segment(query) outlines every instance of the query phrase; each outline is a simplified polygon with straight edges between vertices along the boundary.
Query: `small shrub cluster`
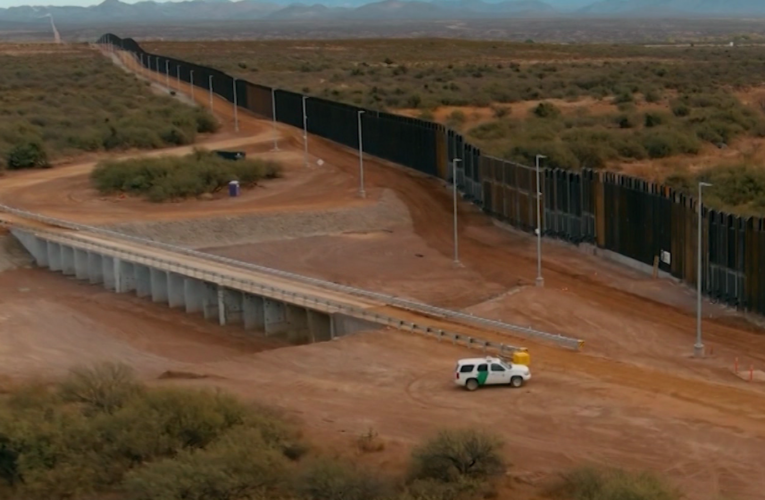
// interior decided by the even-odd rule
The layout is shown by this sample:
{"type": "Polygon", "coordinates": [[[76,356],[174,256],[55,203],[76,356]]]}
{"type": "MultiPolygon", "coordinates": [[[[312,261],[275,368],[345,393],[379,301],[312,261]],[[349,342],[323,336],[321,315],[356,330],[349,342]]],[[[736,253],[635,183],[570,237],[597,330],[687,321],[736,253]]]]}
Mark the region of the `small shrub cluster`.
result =
{"type": "Polygon", "coordinates": [[[765,211],[765,171],[761,166],[744,163],[712,167],[695,174],[680,173],[669,176],[665,182],[668,186],[692,196],[697,197],[699,181],[711,183],[711,187],[704,188],[704,205],[733,214],[761,216],[765,211]]]}
{"type": "Polygon", "coordinates": [[[16,169],[45,167],[59,158],[84,152],[122,150],[133,148],[148,149],[192,143],[198,134],[216,131],[219,124],[206,109],[189,107],[167,96],[156,95],[142,81],[118,68],[107,59],[83,46],[68,45],[60,48],[51,47],[53,54],[32,52],[21,55],[0,54],[0,65],[3,69],[0,81],[0,168],[16,169]]]}
{"type": "Polygon", "coordinates": [[[679,492],[665,484],[662,480],[649,473],[631,473],[616,469],[606,469],[590,467],[583,467],[564,474],[560,481],[550,487],[549,496],[555,499],[566,500],[679,500],[683,497],[679,492]]]}
{"type": "Polygon", "coordinates": [[[107,161],[99,163],[91,174],[91,180],[97,190],[103,194],[125,193],[142,196],[153,202],[188,198],[216,192],[228,185],[231,180],[238,180],[242,188],[254,186],[261,180],[275,178],[281,176],[281,166],[276,162],[249,159],[234,161],[224,159],[211,152],[197,150],[188,156],[135,159],[124,161],[107,161]]]}

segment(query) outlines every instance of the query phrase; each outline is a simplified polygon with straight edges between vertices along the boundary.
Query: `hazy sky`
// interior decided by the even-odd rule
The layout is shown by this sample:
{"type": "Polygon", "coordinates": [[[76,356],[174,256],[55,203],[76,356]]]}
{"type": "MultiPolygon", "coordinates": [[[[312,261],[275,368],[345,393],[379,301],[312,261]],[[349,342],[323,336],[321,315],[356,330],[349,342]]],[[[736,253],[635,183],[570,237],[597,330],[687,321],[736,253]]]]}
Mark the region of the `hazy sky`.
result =
{"type": "MultiPolygon", "coordinates": [[[[68,6],[86,6],[95,5],[103,2],[103,0],[0,0],[0,8],[24,5],[39,5],[68,6]]],[[[120,0],[126,3],[135,3],[140,0],[120,0]]]]}

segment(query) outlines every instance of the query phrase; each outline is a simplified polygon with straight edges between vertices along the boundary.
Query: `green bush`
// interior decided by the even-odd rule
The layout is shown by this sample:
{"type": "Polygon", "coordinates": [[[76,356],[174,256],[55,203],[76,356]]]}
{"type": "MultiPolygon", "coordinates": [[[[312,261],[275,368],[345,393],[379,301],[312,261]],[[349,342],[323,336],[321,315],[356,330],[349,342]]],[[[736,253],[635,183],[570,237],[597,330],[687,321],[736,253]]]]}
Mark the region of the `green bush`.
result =
{"type": "Polygon", "coordinates": [[[91,174],[91,181],[99,192],[106,194],[121,192],[146,196],[150,201],[157,202],[175,199],[181,199],[215,192],[225,187],[231,180],[238,180],[242,189],[256,185],[260,180],[275,178],[281,176],[281,166],[274,162],[248,159],[235,161],[225,160],[212,153],[202,151],[198,151],[184,157],[167,157],[136,159],[124,161],[106,161],[98,164],[91,174]]]}
{"type": "Polygon", "coordinates": [[[434,480],[445,482],[455,482],[465,479],[486,479],[504,472],[505,465],[500,452],[502,444],[501,440],[495,436],[472,429],[462,429],[458,430],[444,430],[414,449],[412,453],[410,475],[411,479],[434,480]]]}
{"type": "Polygon", "coordinates": [[[287,475],[287,466],[284,456],[276,449],[270,446],[256,430],[237,426],[207,448],[196,451],[186,451],[173,458],[153,462],[131,472],[125,477],[124,488],[130,498],[137,500],[171,500],[180,499],[193,500],[224,499],[265,499],[274,498],[274,492],[284,487],[287,475]]]}
{"type": "Polygon", "coordinates": [[[590,467],[584,467],[564,474],[560,481],[550,487],[548,493],[552,498],[566,500],[680,500],[681,496],[677,491],[667,485],[661,480],[652,474],[646,472],[637,474],[615,469],[601,469],[590,467]]]}
{"type": "Polygon", "coordinates": [[[33,51],[23,56],[0,55],[3,78],[0,87],[0,159],[11,168],[28,168],[48,166],[49,162],[65,156],[72,156],[84,151],[123,150],[132,148],[151,149],[165,146],[193,143],[198,133],[217,131],[218,124],[206,108],[186,106],[165,95],[155,95],[143,81],[122,70],[107,59],[83,46],[68,45],[60,48],[52,47],[53,53],[33,51]]]}
{"type": "Polygon", "coordinates": [[[326,459],[320,459],[309,465],[297,480],[297,492],[299,496],[308,500],[375,500],[389,497],[393,489],[392,485],[378,474],[374,474],[357,468],[349,463],[326,459]]]}
{"type": "Polygon", "coordinates": [[[559,109],[553,104],[548,102],[541,102],[533,109],[532,114],[540,118],[555,118],[559,117],[561,113],[559,109]]]}
{"type": "Polygon", "coordinates": [[[11,148],[7,155],[6,163],[8,168],[13,170],[31,168],[44,168],[49,166],[47,154],[42,144],[35,142],[27,142],[15,146],[11,148]]]}
{"type": "Polygon", "coordinates": [[[80,367],[72,369],[67,377],[60,385],[59,390],[63,399],[67,401],[85,404],[93,410],[111,413],[123,406],[126,402],[140,391],[140,385],[136,382],[132,369],[126,365],[119,363],[102,363],[91,367],[80,367]]]}
{"type": "Polygon", "coordinates": [[[139,385],[129,377],[129,371],[118,365],[101,364],[91,368],[78,369],[63,382],[53,387],[27,386],[0,400],[0,497],[34,500],[62,500],[111,497],[122,490],[140,499],[212,498],[249,498],[278,489],[285,492],[286,450],[302,447],[297,432],[277,413],[269,409],[246,406],[232,398],[218,393],[172,389],[150,389],[139,385]]]}
{"type": "Polygon", "coordinates": [[[686,133],[672,128],[661,126],[663,127],[656,127],[639,135],[640,141],[650,158],[663,158],[679,154],[697,154],[700,148],[700,144],[697,138],[686,133]]]}

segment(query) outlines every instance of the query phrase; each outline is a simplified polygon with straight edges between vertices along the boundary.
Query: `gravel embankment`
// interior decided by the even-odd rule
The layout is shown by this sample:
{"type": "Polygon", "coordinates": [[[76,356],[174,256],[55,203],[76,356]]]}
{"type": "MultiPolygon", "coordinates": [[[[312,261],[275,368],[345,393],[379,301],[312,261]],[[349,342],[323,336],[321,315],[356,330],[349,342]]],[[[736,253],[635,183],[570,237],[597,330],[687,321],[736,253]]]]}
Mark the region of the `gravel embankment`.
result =
{"type": "Polygon", "coordinates": [[[411,219],[406,205],[399,200],[393,192],[386,190],[377,204],[361,208],[346,208],[329,210],[321,212],[301,212],[207,218],[161,222],[116,224],[108,228],[127,234],[161,242],[193,248],[217,247],[266,241],[351,232],[384,230],[411,223],[411,219]]]}

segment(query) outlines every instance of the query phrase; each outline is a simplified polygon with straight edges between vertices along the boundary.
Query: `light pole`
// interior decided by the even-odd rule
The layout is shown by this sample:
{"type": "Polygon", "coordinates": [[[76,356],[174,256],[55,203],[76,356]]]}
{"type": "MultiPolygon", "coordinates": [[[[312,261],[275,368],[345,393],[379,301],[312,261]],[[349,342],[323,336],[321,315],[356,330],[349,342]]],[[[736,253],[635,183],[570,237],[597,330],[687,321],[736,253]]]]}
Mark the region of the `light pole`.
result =
{"type": "Polygon", "coordinates": [[[234,100],[233,107],[235,126],[235,131],[239,133],[238,111],[237,88],[236,83],[237,79],[233,77],[233,94],[234,100]]]}
{"type": "Polygon", "coordinates": [[[190,85],[191,97],[192,101],[195,101],[194,88],[194,80],[193,78],[194,74],[194,70],[191,70],[190,73],[190,85]]]}
{"type": "Polygon", "coordinates": [[[210,107],[210,111],[213,112],[213,94],[214,96],[213,87],[213,75],[209,75],[209,95],[210,107]]]}
{"type": "Polygon", "coordinates": [[[540,160],[547,157],[543,155],[537,154],[535,159],[536,171],[536,198],[537,226],[536,230],[537,236],[537,269],[536,286],[540,287],[544,287],[544,279],[542,275],[541,244],[541,234],[542,230],[541,223],[541,199],[542,193],[540,187],[540,160]]]}
{"type": "Polygon", "coordinates": [[[180,91],[181,86],[180,71],[180,65],[177,65],[176,67],[177,85],[178,90],[180,91]]]}
{"type": "Polygon", "coordinates": [[[306,104],[307,96],[303,95],[302,98],[303,122],[303,127],[304,149],[304,165],[307,169],[308,165],[308,146],[307,123],[306,104]]]}
{"type": "Polygon", "coordinates": [[[454,263],[459,265],[458,240],[458,228],[457,205],[457,163],[462,161],[460,158],[455,158],[452,163],[453,167],[453,206],[453,228],[454,250],[454,263]]]}
{"type": "Polygon", "coordinates": [[[169,92],[170,87],[169,86],[169,60],[166,60],[165,68],[166,70],[166,86],[169,92]]]}
{"type": "Polygon", "coordinates": [[[365,199],[364,178],[363,150],[362,118],[363,113],[364,115],[364,110],[358,110],[358,130],[359,152],[360,178],[359,196],[365,199]]]}
{"type": "Polygon", "coordinates": [[[144,60],[144,56],[142,52],[140,55],[141,66],[143,70],[144,68],[145,70],[144,60]]]}
{"type": "Polygon", "coordinates": [[[276,109],[275,88],[271,88],[272,106],[272,119],[274,140],[274,144],[273,151],[279,151],[278,142],[277,124],[276,115],[276,109]]]}
{"type": "Polygon", "coordinates": [[[708,187],[712,185],[705,182],[699,182],[698,223],[697,229],[698,233],[697,246],[697,323],[696,342],[694,346],[694,357],[703,357],[704,351],[704,346],[702,342],[702,328],[701,326],[702,316],[702,228],[703,210],[702,191],[703,187],[708,187]]]}

